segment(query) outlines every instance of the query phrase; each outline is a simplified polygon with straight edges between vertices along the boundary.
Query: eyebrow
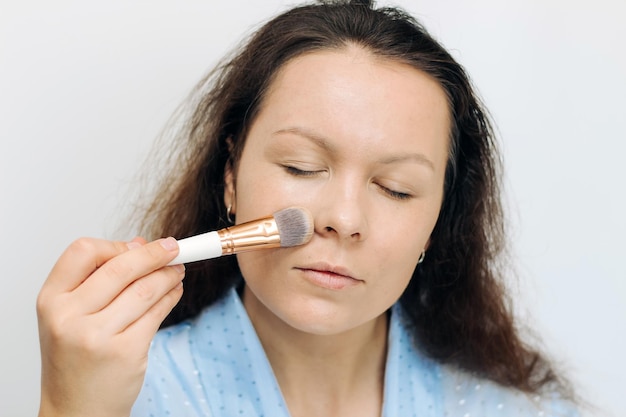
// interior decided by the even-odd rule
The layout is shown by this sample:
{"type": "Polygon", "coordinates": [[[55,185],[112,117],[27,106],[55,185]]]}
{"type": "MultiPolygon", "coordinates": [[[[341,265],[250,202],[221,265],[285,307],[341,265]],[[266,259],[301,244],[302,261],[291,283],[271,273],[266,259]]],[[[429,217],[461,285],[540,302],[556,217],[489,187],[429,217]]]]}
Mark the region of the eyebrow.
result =
{"type": "Polygon", "coordinates": [[[396,163],[407,162],[412,161],[424,166],[425,166],[434,171],[435,169],[433,162],[424,155],[420,153],[408,153],[406,154],[389,156],[380,160],[380,163],[386,165],[396,163]]]}
{"type": "Polygon", "coordinates": [[[315,133],[309,130],[297,127],[291,127],[289,128],[281,129],[275,132],[274,131],[274,135],[279,134],[294,134],[310,140],[316,145],[326,151],[332,153],[336,151],[336,149],[327,139],[322,136],[315,133]]]}
{"type": "MultiPolygon", "coordinates": [[[[273,133],[274,135],[281,134],[294,134],[309,140],[322,149],[330,153],[334,153],[337,149],[326,138],[310,130],[298,127],[289,127],[291,128],[280,129],[273,133]]],[[[423,154],[419,153],[402,153],[404,154],[386,156],[377,161],[379,163],[385,165],[406,162],[415,162],[428,168],[435,171],[434,163],[423,154]]]]}

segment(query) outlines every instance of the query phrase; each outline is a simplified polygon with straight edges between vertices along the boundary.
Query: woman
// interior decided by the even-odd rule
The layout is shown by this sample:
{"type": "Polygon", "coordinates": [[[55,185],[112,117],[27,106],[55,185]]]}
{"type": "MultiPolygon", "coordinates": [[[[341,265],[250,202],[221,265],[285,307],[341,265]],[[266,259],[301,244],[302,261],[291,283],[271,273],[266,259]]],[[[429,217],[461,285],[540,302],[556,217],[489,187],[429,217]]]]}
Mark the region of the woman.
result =
{"type": "Polygon", "coordinates": [[[576,415],[562,382],[545,359],[519,339],[500,280],[504,227],[499,194],[499,160],[489,121],[461,66],[415,21],[398,9],[376,9],[368,2],[338,1],[295,7],[264,25],[236,55],[200,83],[188,125],[180,135],[172,170],[143,218],[147,235],[183,237],[251,220],[290,206],[304,206],[314,215],[314,237],[304,246],[252,252],[183,266],[166,266],[179,252],[173,237],[149,243],[139,237],[130,243],[80,239],[59,258],[38,298],[43,371],[40,415],[153,415],[382,416],[429,415],[576,415]]]}

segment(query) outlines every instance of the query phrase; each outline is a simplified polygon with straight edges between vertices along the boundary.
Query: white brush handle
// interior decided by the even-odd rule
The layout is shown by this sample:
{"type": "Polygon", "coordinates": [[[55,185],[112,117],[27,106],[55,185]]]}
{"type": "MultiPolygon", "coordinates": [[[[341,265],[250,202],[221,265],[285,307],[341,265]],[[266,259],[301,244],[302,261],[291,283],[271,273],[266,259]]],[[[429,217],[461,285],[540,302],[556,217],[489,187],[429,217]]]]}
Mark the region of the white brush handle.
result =
{"type": "Polygon", "coordinates": [[[214,258],[222,256],[222,245],[217,231],[212,231],[206,233],[182,239],[178,241],[179,249],[179,254],[167,265],[173,265],[187,263],[202,260],[214,258]]]}

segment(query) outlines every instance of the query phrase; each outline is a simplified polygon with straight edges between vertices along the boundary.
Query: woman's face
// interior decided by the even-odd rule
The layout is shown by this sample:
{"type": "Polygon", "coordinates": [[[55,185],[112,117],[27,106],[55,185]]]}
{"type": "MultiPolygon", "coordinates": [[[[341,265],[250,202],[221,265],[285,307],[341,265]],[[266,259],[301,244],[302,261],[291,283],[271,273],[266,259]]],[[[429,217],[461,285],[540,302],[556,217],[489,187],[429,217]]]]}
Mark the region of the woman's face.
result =
{"type": "Polygon", "coordinates": [[[338,334],[380,317],[400,296],[409,282],[421,252],[426,249],[442,203],[450,121],[445,93],[434,79],[408,65],[375,56],[360,48],[351,47],[341,50],[314,52],[290,60],[277,75],[250,130],[235,173],[227,171],[225,201],[232,204],[238,223],[262,217],[287,207],[300,206],[310,210],[314,219],[314,233],[310,242],[303,246],[244,253],[236,256],[246,283],[244,304],[255,311],[255,316],[267,315],[300,331],[317,334],[338,334]]]}

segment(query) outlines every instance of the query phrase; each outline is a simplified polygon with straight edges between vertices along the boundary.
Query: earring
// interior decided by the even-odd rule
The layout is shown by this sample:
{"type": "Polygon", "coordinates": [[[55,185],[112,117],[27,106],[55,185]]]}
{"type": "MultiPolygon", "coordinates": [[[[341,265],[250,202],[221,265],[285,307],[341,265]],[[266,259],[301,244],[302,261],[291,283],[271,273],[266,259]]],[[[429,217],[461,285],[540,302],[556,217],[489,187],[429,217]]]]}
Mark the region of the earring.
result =
{"type": "Polygon", "coordinates": [[[425,257],[425,250],[423,250],[420,255],[418,259],[417,264],[419,264],[423,262],[425,257]]]}
{"type": "Polygon", "coordinates": [[[231,216],[232,204],[229,204],[226,211],[226,216],[228,223],[233,224],[234,224],[234,221],[231,216]]]}

